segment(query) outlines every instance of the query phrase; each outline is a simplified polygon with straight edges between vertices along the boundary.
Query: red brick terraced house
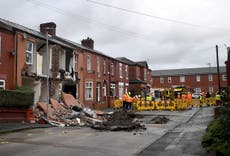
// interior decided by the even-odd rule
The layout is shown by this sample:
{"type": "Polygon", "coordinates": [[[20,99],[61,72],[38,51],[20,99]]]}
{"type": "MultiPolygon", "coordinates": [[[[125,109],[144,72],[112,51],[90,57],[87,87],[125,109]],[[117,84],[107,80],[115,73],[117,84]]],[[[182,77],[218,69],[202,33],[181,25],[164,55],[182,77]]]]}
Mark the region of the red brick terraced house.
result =
{"type": "Polygon", "coordinates": [[[226,67],[227,83],[227,86],[230,87],[230,47],[228,47],[227,50],[228,54],[227,55],[227,60],[225,61],[226,67]]]}
{"type": "Polygon", "coordinates": [[[152,85],[151,68],[150,70],[146,61],[143,61],[135,62],[127,58],[123,57],[122,57],[117,58],[117,59],[127,64],[128,64],[129,70],[129,93],[130,91],[132,96],[139,95],[142,97],[144,97],[150,93],[150,88],[152,87],[151,83],[152,85]]]}
{"type": "MultiPolygon", "coordinates": [[[[153,70],[152,73],[152,88],[172,88],[178,86],[183,86],[190,90],[194,92],[208,92],[213,95],[217,92],[219,88],[218,83],[218,79],[217,68],[215,67],[205,67],[201,68],[189,68],[181,69],[161,70],[153,70]]],[[[221,87],[226,87],[227,85],[226,67],[222,66],[218,69],[220,69],[220,83],[221,87]]]]}
{"type": "Polygon", "coordinates": [[[79,47],[77,55],[78,64],[77,62],[78,75],[80,80],[78,86],[78,97],[82,103],[89,107],[96,109],[101,109],[109,107],[112,107],[114,99],[121,99],[124,92],[128,90],[129,84],[129,79],[128,75],[129,73],[128,69],[128,65],[116,59],[102,53],[94,49],[94,42],[90,37],[81,41],[82,45],[74,44],[79,47]]]}
{"type": "MultiPolygon", "coordinates": [[[[57,99],[60,97],[60,92],[65,89],[65,86],[71,84],[76,91],[77,75],[76,66],[75,62],[76,54],[75,47],[72,46],[72,44],[60,41],[56,36],[56,24],[51,22],[40,25],[41,32],[35,31],[15,23],[2,19],[0,19],[0,84],[1,89],[13,90],[17,86],[26,86],[32,88],[35,92],[34,100],[34,104],[39,101],[48,101],[48,96],[57,99]],[[48,36],[48,46],[46,49],[46,38],[47,40],[46,31],[48,36]],[[49,78],[48,85],[47,84],[47,77],[49,78]]],[[[1,108],[0,119],[2,114],[6,118],[8,115],[3,113],[4,108],[1,108]]],[[[23,117],[19,114],[18,119],[23,119],[23,117]]],[[[14,113],[15,118],[17,118],[17,113],[14,113]]]]}

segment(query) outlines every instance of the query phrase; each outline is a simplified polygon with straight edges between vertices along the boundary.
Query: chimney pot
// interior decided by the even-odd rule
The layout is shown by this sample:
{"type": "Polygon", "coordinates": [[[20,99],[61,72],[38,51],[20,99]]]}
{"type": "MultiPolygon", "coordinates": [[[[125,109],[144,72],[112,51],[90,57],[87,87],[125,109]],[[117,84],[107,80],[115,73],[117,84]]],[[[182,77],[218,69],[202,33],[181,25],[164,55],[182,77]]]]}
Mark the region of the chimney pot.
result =
{"type": "Polygon", "coordinates": [[[46,22],[48,23],[44,23],[40,24],[40,32],[44,34],[46,34],[47,31],[48,33],[48,34],[52,36],[56,36],[56,24],[53,22],[46,22]]]}
{"type": "Polygon", "coordinates": [[[90,39],[92,38],[87,37],[87,39],[83,39],[81,42],[82,45],[88,48],[93,49],[94,49],[94,40],[90,39]]]}

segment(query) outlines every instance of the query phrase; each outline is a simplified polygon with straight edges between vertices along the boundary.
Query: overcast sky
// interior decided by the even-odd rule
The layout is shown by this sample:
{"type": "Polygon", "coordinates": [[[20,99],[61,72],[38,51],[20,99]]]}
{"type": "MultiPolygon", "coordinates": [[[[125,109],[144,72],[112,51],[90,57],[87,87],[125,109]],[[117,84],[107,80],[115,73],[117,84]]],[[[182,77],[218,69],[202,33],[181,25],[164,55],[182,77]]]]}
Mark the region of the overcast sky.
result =
{"type": "Polygon", "coordinates": [[[223,65],[227,58],[226,46],[230,46],[230,0],[0,0],[0,17],[33,29],[38,31],[40,23],[49,22],[55,22],[57,25],[57,35],[79,43],[83,39],[89,37],[93,39],[95,49],[113,57],[126,57],[134,61],[148,61],[149,67],[154,70],[182,68],[199,67],[208,67],[210,62],[212,67],[216,65],[216,57],[215,46],[219,44],[219,57],[220,65],[223,65]]]}

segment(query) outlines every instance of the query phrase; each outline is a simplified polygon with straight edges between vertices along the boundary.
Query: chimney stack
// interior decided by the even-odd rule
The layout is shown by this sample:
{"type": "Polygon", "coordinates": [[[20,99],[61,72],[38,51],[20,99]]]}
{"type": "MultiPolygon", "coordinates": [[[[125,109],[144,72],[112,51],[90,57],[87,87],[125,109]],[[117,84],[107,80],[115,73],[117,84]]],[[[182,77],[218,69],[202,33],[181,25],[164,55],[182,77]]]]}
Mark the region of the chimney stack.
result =
{"type": "Polygon", "coordinates": [[[47,22],[49,23],[44,23],[40,24],[40,32],[44,34],[46,34],[47,31],[49,35],[54,36],[56,35],[56,24],[53,22],[47,22]]]}
{"type": "Polygon", "coordinates": [[[93,49],[94,49],[94,40],[90,39],[92,38],[87,37],[87,39],[83,39],[81,42],[82,45],[88,48],[93,49]]]}

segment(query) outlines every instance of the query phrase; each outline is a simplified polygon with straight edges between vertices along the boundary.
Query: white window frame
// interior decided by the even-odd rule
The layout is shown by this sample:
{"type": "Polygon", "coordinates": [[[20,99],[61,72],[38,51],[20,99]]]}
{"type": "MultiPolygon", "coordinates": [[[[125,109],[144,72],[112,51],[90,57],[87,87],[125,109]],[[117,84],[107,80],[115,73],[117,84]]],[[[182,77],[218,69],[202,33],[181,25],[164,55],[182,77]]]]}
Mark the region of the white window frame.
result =
{"type": "Polygon", "coordinates": [[[164,77],[160,77],[160,83],[164,83],[164,77]]]}
{"type": "Polygon", "coordinates": [[[98,82],[96,85],[97,95],[96,100],[97,98],[97,102],[100,102],[101,98],[100,97],[100,85],[102,85],[98,82]]]}
{"type": "Polygon", "coordinates": [[[180,76],[180,82],[185,82],[185,76],[180,76]]]}
{"type": "Polygon", "coordinates": [[[91,61],[91,55],[87,55],[87,71],[91,71],[92,70],[91,61]]]}
{"type": "Polygon", "coordinates": [[[33,50],[34,52],[33,48],[34,44],[33,46],[33,42],[29,41],[27,41],[26,44],[26,64],[33,64],[33,50]],[[28,49],[28,44],[31,44],[31,49],[28,49]],[[30,58],[28,62],[27,59],[28,58],[31,57],[31,60],[30,58]]]}
{"type": "Polygon", "coordinates": [[[168,77],[168,83],[172,83],[172,77],[170,77],[172,76],[168,77]]]}
{"type": "Polygon", "coordinates": [[[106,90],[107,84],[105,83],[103,83],[103,96],[107,96],[106,90]]]}
{"type": "Polygon", "coordinates": [[[228,75],[224,74],[222,76],[222,81],[227,81],[227,76],[228,75]]]}
{"type": "Polygon", "coordinates": [[[97,72],[99,78],[100,76],[100,57],[97,57],[97,72]]]}
{"type": "Polygon", "coordinates": [[[91,81],[87,81],[89,82],[85,82],[85,99],[88,100],[93,100],[93,82],[91,81]],[[89,89],[89,93],[88,91],[89,89]],[[91,94],[91,98],[90,96],[91,94]]]}
{"type": "Polygon", "coordinates": [[[122,63],[119,63],[119,77],[122,78],[123,78],[122,67],[123,66],[122,63]]]}
{"type": "Polygon", "coordinates": [[[103,63],[103,74],[106,75],[106,60],[104,58],[103,63]]]}
{"type": "Polygon", "coordinates": [[[208,76],[208,81],[213,81],[213,76],[214,75],[210,74],[208,76]]]}
{"type": "Polygon", "coordinates": [[[214,90],[214,88],[213,87],[209,87],[209,93],[212,94],[213,94],[214,90]]]}
{"type": "Polygon", "coordinates": [[[200,82],[200,75],[196,75],[196,82],[200,82]]]}
{"type": "Polygon", "coordinates": [[[5,90],[5,86],[6,86],[5,80],[0,80],[0,91],[1,89],[5,90]],[[1,83],[2,83],[2,84],[1,85],[1,83]]]}
{"type": "Polygon", "coordinates": [[[109,96],[116,96],[116,84],[115,83],[111,83],[110,86],[110,90],[112,90],[114,94],[109,96]]]}
{"type": "Polygon", "coordinates": [[[128,81],[128,65],[125,65],[125,72],[126,78],[128,81]]]}
{"type": "Polygon", "coordinates": [[[195,92],[197,93],[201,93],[202,89],[201,91],[201,88],[197,87],[199,88],[195,88],[195,92]]]}
{"type": "Polygon", "coordinates": [[[111,63],[111,75],[114,76],[114,63],[111,63]]]}
{"type": "Polygon", "coordinates": [[[122,99],[122,95],[124,94],[124,83],[123,82],[119,82],[119,86],[118,84],[119,88],[119,99],[122,99]]]}
{"type": "Polygon", "coordinates": [[[148,70],[144,69],[144,81],[148,80],[147,79],[147,71],[148,70]]]}

